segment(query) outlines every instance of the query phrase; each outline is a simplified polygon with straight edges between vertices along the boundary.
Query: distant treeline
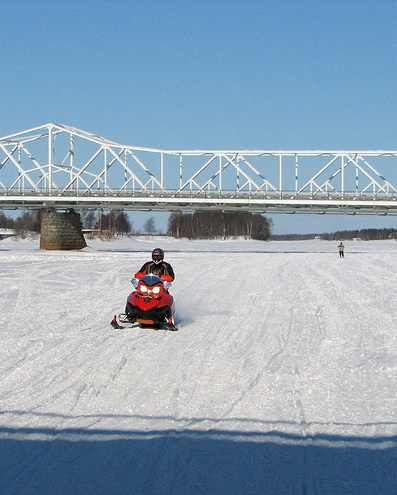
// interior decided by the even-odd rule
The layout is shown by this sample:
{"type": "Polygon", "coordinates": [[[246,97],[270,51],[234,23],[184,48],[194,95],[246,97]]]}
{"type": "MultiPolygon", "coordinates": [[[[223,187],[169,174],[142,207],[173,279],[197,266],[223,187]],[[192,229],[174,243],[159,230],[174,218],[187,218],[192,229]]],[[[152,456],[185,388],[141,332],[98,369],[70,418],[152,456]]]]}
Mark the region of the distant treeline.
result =
{"type": "Polygon", "coordinates": [[[321,237],[326,240],[351,240],[355,238],[359,238],[363,240],[380,240],[396,238],[397,236],[397,230],[392,228],[384,228],[382,229],[366,229],[346,231],[338,231],[332,234],[322,234],[321,237]]]}
{"type": "Polygon", "coordinates": [[[354,239],[369,240],[397,239],[397,230],[392,228],[385,228],[381,229],[369,229],[351,230],[337,231],[333,233],[319,234],[296,234],[274,235],[270,236],[272,240],[304,240],[316,238],[320,238],[324,240],[338,241],[343,240],[350,240],[354,239]]]}
{"type": "Polygon", "coordinates": [[[98,229],[102,231],[106,231],[109,235],[122,234],[129,235],[132,231],[132,225],[127,214],[123,211],[119,211],[113,210],[106,214],[99,211],[81,210],[80,215],[83,227],[87,229],[98,229]]]}
{"type": "Polygon", "coordinates": [[[191,239],[222,239],[242,237],[260,240],[268,240],[271,234],[272,222],[260,214],[255,214],[247,212],[198,211],[192,214],[179,212],[171,214],[168,223],[168,234],[173,237],[180,238],[184,237],[191,239]]]}
{"type": "Polygon", "coordinates": [[[22,215],[15,219],[8,217],[2,212],[0,212],[0,228],[13,229],[18,235],[22,235],[27,232],[40,232],[41,222],[41,211],[36,211],[32,212],[26,211],[22,215]]]}
{"type": "MultiPolygon", "coordinates": [[[[84,228],[92,229],[96,228],[115,234],[130,234],[132,227],[127,214],[122,211],[112,211],[107,214],[100,212],[88,210],[80,211],[82,224],[84,228]]],[[[6,216],[3,212],[0,212],[0,228],[14,229],[17,235],[22,235],[28,232],[35,232],[39,233],[41,228],[41,210],[36,210],[32,212],[27,211],[22,214],[18,218],[14,219],[6,216]]]]}
{"type": "MultiPolygon", "coordinates": [[[[356,239],[369,240],[397,239],[397,229],[390,228],[376,229],[345,230],[332,233],[324,233],[271,235],[272,222],[263,215],[246,212],[237,212],[227,213],[219,211],[199,211],[192,214],[179,212],[171,214],[168,223],[168,235],[178,238],[183,237],[194,239],[234,238],[239,237],[261,240],[307,240],[316,237],[325,240],[335,241],[356,239]]],[[[140,234],[132,228],[132,223],[125,211],[111,211],[107,214],[97,211],[84,210],[80,212],[83,228],[95,228],[115,234],[140,234]]],[[[14,229],[18,236],[28,232],[40,232],[41,222],[41,210],[34,211],[26,211],[15,219],[8,217],[0,210],[0,228],[14,229]]],[[[152,217],[147,220],[143,228],[144,232],[151,235],[157,233],[152,217]]]]}

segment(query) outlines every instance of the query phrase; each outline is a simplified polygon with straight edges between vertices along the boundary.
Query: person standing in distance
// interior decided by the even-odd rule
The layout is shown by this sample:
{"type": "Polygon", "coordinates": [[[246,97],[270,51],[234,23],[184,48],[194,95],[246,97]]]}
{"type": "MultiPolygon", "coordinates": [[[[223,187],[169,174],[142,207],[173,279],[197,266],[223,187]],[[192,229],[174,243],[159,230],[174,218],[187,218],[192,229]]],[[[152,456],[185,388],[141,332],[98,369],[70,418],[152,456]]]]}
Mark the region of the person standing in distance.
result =
{"type": "Polygon", "coordinates": [[[338,244],[339,255],[340,257],[344,257],[344,245],[341,241],[339,245],[338,244]]]}

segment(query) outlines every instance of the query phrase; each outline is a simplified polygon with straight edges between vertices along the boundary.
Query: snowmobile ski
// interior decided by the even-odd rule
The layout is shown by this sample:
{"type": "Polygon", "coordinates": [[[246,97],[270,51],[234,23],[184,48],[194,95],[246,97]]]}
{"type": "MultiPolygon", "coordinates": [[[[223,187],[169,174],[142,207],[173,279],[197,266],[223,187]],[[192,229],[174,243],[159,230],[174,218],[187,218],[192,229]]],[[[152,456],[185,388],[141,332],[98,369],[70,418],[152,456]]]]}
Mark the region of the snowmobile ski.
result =
{"type": "Polygon", "coordinates": [[[117,315],[114,315],[114,316],[111,322],[111,326],[115,329],[121,329],[125,328],[125,327],[119,324],[117,320],[117,315]]]}
{"type": "Polygon", "coordinates": [[[149,324],[145,324],[137,322],[132,322],[128,320],[124,314],[119,314],[119,321],[116,314],[111,321],[111,326],[115,329],[140,328],[142,329],[153,330],[178,331],[178,328],[172,323],[167,322],[161,323],[157,325],[149,324]]]}

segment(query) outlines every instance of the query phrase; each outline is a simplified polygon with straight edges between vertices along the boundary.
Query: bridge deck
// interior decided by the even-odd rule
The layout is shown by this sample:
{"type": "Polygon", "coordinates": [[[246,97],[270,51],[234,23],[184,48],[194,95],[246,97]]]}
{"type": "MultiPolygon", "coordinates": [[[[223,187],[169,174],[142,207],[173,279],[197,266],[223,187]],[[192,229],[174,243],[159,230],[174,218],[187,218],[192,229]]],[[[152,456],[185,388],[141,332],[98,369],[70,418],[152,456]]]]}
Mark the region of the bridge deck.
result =
{"type": "Polygon", "coordinates": [[[324,213],[397,215],[397,194],[357,195],[353,193],[320,195],[298,195],[292,192],[285,192],[281,194],[270,193],[266,194],[252,193],[221,192],[223,194],[207,193],[183,193],[175,191],[157,191],[150,194],[146,192],[138,193],[125,193],[117,192],[105,194],[82,190],[74,193],[68,192],[60,194],[56,192],[51,193],[26,191],[16,194],[5,193],[0,191],[0,206],[5,209],[28,208],[36,209],[41,208],[70,209],[107,209],[175,211],[186,210],[207,210],[216,208],[225,211],[233,211],[244,210],[265,213],[324,213]]]}

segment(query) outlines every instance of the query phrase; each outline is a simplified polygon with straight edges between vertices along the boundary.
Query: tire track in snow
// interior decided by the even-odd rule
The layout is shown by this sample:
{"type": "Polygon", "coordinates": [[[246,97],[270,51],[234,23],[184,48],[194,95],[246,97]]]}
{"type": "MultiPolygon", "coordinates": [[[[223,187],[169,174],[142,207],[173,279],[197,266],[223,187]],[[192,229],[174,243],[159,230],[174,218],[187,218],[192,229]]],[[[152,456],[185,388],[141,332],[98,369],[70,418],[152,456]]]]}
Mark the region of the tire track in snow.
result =
{"type": "Polygon", "coordinates": [[[127,363],[130,346],[136,347],[141,340],[148,341],[149,336],[134,336],[134,339],[118,338],[115,339],[108,335],[95,347],[88,360],[86,353],[82,353],[80,366],[72,368],[73,372],[61,381],[59,390],[53,395],[46,400],[46,403],[42,403],[37,407],[42,408],[47,405],[70,394],[72,402],[68,409],[69,413],[74,412],[78,407],[83,408],[82,399],[86,405],[90,403],[93,398],[98,397],[105,392],[108,387],[113,384],[121,374],[127,363]]]}
{"type": "MultiPolygon", "coordinates": [[[[251,325],[251,316],[246,316],[253,304],[258,302],[258,297],[252,294],[252,284],[249,278],[244,278],[241,284],[236,286],[234,292],[229,291],[232,286],[228,285],[228,297],[230,301],[239,301],[240,313],[237,318],[234,311],[231,315],[229,310],[225,316],[219,317],[211,338],[206,344],[200,358],[199,371],[190,395],[188,400],[192,401],[196,393],[200,398],[201,392],[205,386],[209,391],[214,388],[214,384],[224,382],[225,366],[231,369],[231,379],[237,380],[236,386],[243,388],[238,397],[234,398],[225,397],[226,407],[211,419],[206,417],[189,422],[190,426],[200,423],[208,424],[207,430],[225,419],[232,412],[236,405],[242,401],[248,393],[260,381],[262,370],[246,385],[241,384],[239,369],[243,367],[246,360],[241,361],[241,345],[248,353],[252,348],[252,342],[249,337],[247,340],[246,327],[251,325]],[[218,364],[226,359],[231,360],[237,353],[235,366],[233,361],[222,367],[218,364]],[[213,353],[218,348],[227,351],[227,355],[213,353]],[[213,365],[207,367],[207,362],[213,365]],[[225,342],[229,343],[226,347],[225,342]]],[[[214,285],[225,285],[214,281],[214,285]]],[[[246,265],[250,265],[249,259],[246,265]]],[[[239,268],[244,271],[244,267],[239,268]]],[[[259,336],[256,332],[255,337],[259,336]]]]}
{"type": "Polygon", "coordinates": [[[301,426],[302,431],[306,431],[306,418],[302,402],[300,398],[299,389],[297,382],[297,377],[299,377],[299,366],[295,363],[293,358],[290,353],[290,349],[292,336],[292,330],[294,322],[294,314],[296,311],[296,304],[299,298],[301,287],[297,288],[294,293],[290,309],[289,324],[287,330],[284,334],[280,334],[278,340],[281,348],[267,360],[263,366],[259,369],[254,378],[250,380],[245,389],[241,391],[240,395],[233,401],[218,422],[231,415],[237,406],[246,399],[246,398],[260,382],[263,376],[267,372],[275,372],[275,363],[280,361],[280,359],[288,363],[290,370],[292,385],[292,392],[293,402],[297,424],[301,426]]]}
{"type": "MultiPolygon", "coordinates": [[[[305,366],[307,359],[323,341],[325,334],[325,330],[321,318],[322,311],[321,298],[309,288],[314,286],[307,278],[308,273],[304,272],[299,274],[300,266],[296,266],[295,271],[299,270],[293,277],[300,281],[298,287],[294,286],[294,292],[289,305],[289,323],[285,332],[280,334],[279,338],[280,348],[268,360],[262,371],[274,373],[284,364],[284,369],[290,377],[290,394],[294,411],[295,421],[300,430],[303,437],[312,436],[310,425],[308,424],[302,395],[300,364],[303,354],[305,358],[305,366]]],[[[282,272],[290,268],[280,266],[279,271],[280,280],[287,279],[282,272]]]]}

